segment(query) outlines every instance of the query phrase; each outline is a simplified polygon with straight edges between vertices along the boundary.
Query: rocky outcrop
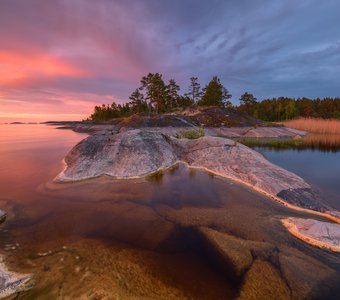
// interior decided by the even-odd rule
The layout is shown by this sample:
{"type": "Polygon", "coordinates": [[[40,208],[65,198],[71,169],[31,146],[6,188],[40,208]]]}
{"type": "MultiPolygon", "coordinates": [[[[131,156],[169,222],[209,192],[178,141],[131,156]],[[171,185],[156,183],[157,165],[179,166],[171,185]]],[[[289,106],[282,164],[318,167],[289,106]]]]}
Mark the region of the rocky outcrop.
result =
{"type": "Polygon", "coordinates": [[[290,217],[292,218],[283,219],[282,224],[286,227],[289,232],[298,238],[312,245],[322,248],[328,249],[336,252],[340,252],[340,225],[336,224],[318,221],[313,219],[294,218],[290,217]]]}
{"type": "Polygon", "coordinates": [[[309,133],[302,131],[293,129],[285,127],[261,126],[257,127],[235,127],[227,128],[229,127],[209,128],[205,129],[208,135],[215,136],[219,136],[229,138],[290,138],[301,137],[306,135],[309,133]]]}
{"type": "Polygon", "coordinates": [[[137,130],[132,130],[115,135],[112,131],[101,132],[82,141],[72,149],[65,159],[66,169],[57,178],[62,181],[69,181],[86,179],[106,175],[119,179],[135,178],[148,175],[162,169],[166,169],[176,163],[177,159],[167,136],[153,132],[137,130]]]}
{"type": "Polygon", "coordinates": [[[19,274],[12,272],[9,271],[3,262],[4,259],[1,255],[0,258],[0,299],[10,296],[10,295],[24,291],[30,288],[32,283],[31,282],[31,275],[27,275],[19,274]]]}
{"type": "Polygon", "coordinates": [[[142,177],[170,167],[178,162],[183,162],[194,168],[202,168],[221,176],[240,182],[268,195],[304,209],[310,209],[322,212],[331,210],[321,202],[317,193],[312,190],[311,186],[298,176],[271,163],[259,153],[241,144],[231,140],[223,138],[207,136],[195,140],[179,139],[154,131],[136,129],[138,130],[129,130],[116,134],[112,131],[103,131],[87,138],[75,146],[65,158],[65,169],[56,179],[60,181],[70,181],[81,180],[106,175],[118,179],[124,179],[142,177]]]}
{"type": "MultiPolygon", "coordinates": [[[[31,275],[29,274],[20,274],[9,271],[6,266],[4,262],[4,256],[0,255],[0,299],[7,297],[11,295],[28,289],[32,286],[31,275]]],[[[0,224],[6,219],[6,213],[0,210],[0,224]]]]}

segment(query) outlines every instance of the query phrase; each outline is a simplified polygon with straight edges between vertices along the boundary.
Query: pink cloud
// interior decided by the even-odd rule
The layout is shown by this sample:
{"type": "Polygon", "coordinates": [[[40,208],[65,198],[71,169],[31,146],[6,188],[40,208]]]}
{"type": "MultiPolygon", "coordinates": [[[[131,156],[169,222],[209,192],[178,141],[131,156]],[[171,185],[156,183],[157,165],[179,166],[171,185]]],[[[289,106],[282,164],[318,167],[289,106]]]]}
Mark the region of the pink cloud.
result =
{"type": "Polygon", "coordinates": [[[159,37],[157,30],[147,19],[147,15],[144,5],[135,4],[132,8],[127,4],[110,1],[54,1],[34,0],[30,1],[4,0],[0,4],[0,118],[31,116],[40,118],[58,114],[64,117],[69,114],[78,119],[91,113],[94,105],[127,99],[132,90],[138,86],[141,76],[153,70],[165,53],[164,44],[159,37]]]}

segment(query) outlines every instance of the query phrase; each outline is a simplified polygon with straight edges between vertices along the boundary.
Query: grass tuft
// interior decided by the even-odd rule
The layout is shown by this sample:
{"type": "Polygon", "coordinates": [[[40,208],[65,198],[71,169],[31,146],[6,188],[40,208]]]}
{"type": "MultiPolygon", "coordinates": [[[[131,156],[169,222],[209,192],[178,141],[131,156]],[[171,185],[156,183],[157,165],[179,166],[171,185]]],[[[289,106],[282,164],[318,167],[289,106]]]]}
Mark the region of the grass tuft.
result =
{"type": "Polygon", "coordinates": [[[272,138],[259,138],[252,137],[248,138],[238,138],[234,140],[236,141],[247,146],[251,148],[260,147],[278,149],[296,149],[301,148],[304,146],[304,142],[300,139],[294,139],[272,138]]]}
{"type": "Polygon", "coordinates": [[[179,132],[181,133],[177,134],[177,138],[197,139],[202,137],[205,136],[205,133],[203,129],[201,128],[197,128],[199,129],[195,129],[179,132]]]}

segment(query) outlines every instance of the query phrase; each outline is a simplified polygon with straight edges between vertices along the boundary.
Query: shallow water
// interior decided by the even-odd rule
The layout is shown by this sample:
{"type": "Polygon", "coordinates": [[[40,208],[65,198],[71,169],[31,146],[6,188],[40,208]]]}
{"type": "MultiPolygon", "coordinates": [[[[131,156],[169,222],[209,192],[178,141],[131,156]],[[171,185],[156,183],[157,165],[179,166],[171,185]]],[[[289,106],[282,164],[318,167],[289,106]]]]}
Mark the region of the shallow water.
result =
{"type": "Polygon", "coordinates": [[[125,299],[136,297],[152,297],[158,299],[227,299],[234,298],[239,288],[238,284],[229,279],[228,271],[220,267],[206,250],[206,246],[197,236],[197,228],[204,226],[248,240],[270,243],[315,259],[338,271],[340,267],[339,257],[304,244],[289,235],[278,220],[285,216],[302,216],[277,204],[257,193],[232,182],[211,175],[203,171],[189,170],[181,164],[162,175],[138,180],[118,181],[107,178],[102,178],[74,183],[56,183],[52,180],[62,169],[62,160],[69,150],[87,135],[43,125],[0,125],[0,208],[9,214],[0,231],[0,252],[5,254],[7,264],[15,271],[34,274],[36,283],[33,290],[20,294],[19,299],[74,299],[80,297],[98,299],[125,299]],[[3,251],[7,245],[14,245],[14,250],[3,251]]]}

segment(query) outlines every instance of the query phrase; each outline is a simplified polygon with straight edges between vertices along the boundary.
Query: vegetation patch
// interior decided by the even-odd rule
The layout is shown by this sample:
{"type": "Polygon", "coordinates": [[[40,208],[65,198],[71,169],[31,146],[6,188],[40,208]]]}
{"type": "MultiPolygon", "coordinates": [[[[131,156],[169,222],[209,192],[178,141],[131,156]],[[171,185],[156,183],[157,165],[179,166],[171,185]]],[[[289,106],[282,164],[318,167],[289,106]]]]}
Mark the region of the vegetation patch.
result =
{"type": "Polygon", "coordinates": [[[204,136],[205,136],[205,131],[201,128],[197,128],[199,129],[195,129],[183,131],[176,135],[178,136],[175,137],[179,138],[196,139],[200,138],[204,136]]]}
{"type": "Polygon", "coordinates": [[[256,138],[250,137],[252,138],[241,138],[233,139],[236,141],[247,146],[252,148],[259,147],[269,148],[280,149],[300,149],[304,148],[304,142],[302,139],[280,138],[256,138]]]}

